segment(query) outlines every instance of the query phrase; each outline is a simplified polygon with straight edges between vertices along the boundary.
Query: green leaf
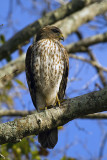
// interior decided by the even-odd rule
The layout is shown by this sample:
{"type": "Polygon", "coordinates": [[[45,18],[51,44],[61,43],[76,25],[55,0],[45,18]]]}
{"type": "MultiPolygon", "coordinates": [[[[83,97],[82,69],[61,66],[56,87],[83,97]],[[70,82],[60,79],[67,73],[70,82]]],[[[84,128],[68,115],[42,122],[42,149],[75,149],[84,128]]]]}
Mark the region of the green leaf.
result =
{"type": "Polygon", "coordinates": [[[32,156],[32,160],[41,160],[41,159],[37,150],[33,150],[35,151],[31,151],[32,156]]]}
{"type": "Polygon", "coordinates": [[[23,52],[22,48],[19,48],[18,51],[20,57],[23,53],[23,52]]]}
{"type": "Polygon", "coordinates": [[[13,86],[12,82],[10,81],[3,87],[7,90],[10,90],[13,86]]]}
{"type": "Polygon", "coordinates": [[[26,87],[24,83],[18,79],[15,79],[16,82],[24,89],[26,89],[26,87]]]}
{"type": "Polygon", "coordinates": [[[3,92],[5,93],[0,94],[0,102],[4,103],[11,107],[12,105],[13,107],[13,98],[10,96],[6,94],[8,93],[3,92]]]}
{"type": "Polygon", "coordinates": [[[63,160],[75,160],[77,159],[70,157],[66,157],[65,155],[60,159],[63,160]]]}
{"type": "Polygon", "coordinates": [[[9,62],[12,60],[11,56],[9,55],[7,56],[6,57],[6,61],[9,62]]]}
{"type": "Polygon", "coordinates": [[[5,38],[3,34],[1,34],[0,37],[0,41],[3,45],[5,42],[5,38]]]}

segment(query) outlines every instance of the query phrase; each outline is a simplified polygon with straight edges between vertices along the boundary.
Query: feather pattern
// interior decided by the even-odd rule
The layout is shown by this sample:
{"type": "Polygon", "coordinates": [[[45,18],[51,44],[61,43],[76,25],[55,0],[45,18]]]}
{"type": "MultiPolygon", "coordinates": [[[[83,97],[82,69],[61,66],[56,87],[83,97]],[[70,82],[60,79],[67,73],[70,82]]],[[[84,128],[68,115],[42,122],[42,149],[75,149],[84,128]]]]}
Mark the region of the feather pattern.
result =
{"type": "MultiPolygon", "coordinates": [[[[56,99],[57,95],[60,101],[64,98],[67,81],[68,75],[69,65],[69,61],[68,54],[63,46],[60,42],[58,38],[62,36],[62,35],[61,31],[56,27],[48,26],[38,32],[37,39],[37,41],[32,45],[28,48],[25,62],[25,66],[26,76],[32,100],[35,107],[39,112],[42,108],[42,110],[51,105],[55,105],[57,98],[56,99]]],[[[58,138],[58,132],[56,128],[55,129],[45,132],[39,134],[38,139],[41,144],[44,148],[48,147],[49,148],[53,148],[57,142],[58,138]]]]}

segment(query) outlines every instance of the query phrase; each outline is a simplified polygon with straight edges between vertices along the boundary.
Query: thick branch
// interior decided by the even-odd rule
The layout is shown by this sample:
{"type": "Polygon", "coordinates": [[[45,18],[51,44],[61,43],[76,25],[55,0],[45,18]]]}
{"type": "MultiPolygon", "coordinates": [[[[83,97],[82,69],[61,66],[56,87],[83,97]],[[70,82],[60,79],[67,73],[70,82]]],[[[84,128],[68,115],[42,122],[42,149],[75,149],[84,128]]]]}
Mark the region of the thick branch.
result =
{"type": "Polygon", "coordinates": [[[93,113],[107,110],[107,88],[106,86],[103,90],[86,94],[75,98],[69,99],[62,103],[60,109],[59,107],[46,110],[45,111],[40,113],[36,113],[20,119],[17,119],[13,121],[1,124],[0,125],[0,144],[2,144],[10,142],[17,142],[21,140],[23,138],[29,135],[36,134],[36,135],[40,132],[57,127],[58,126],[63,125],[72,120],[76,118],[78,118],[84,116],[84,115],[93,113]]]}
{"type": "Polygon", "coordinates": [[[55,11],[51,12],[47,14],[42,18],[38,20],[26,27],[22,30],[17,33],[1,47],[0,48],[0,60],[7,57],[9,55],[16,50],[21,46],[23,46],[27,40],[28,40],[37,33],[38,29],[46,25],[50,25],[55,23],[55,22],[59,21],[59,22],[55,24],[57,26],[61,28],[65,36],[65,37],[69,34],[77,30],[78,27],[82,24],[94,18],[94,16],[104,13],[107,9],[107,0],[105,0],[100,3],[96,3],[87,7],[86,7],[82,10],[81,10],[80,9],[87,5],[88,5],[96,1],[94,0],[73,0],[73,5],[72,2],[71,2],[64,6],[63,6],[55,11]],[[73,13],[79,10],[80,11],[72,15],[72,13],[73,13]],[[65,18],[67,16],[69,17],[65,18]],[[96,7],[96,11],[95,9],[96,7]],[[67,15],[71,15],[69,16],[67,15]]]}
{"type": "MultiPolygon", "coordinates": [[[[35,109],[34,111],[30,111],[24,110],[25,111],[19,110],[0,110],[0,117],[6,116],[13,117],[19,116],[24,117],[28,115],[34,114],[35,113],[35,109]]],[[[107,119],[107,113],[95,113],[93,114],[89,114],[85,116],[79,118],[84,119],[107,119]]]]}
{"type": "Polygon", "coordinates": [[[79,0],[79,2],[78,4],[78,0],[75,0],[75,3],[71,4],[73,3],[71,2],[54,11],[47,14],[38,20],[26,27],[17,33],[1,47],[0,48],[0,59],[1,61],[4,57],[5,58],[13,52],[18,49],[19,46],[23,46],[25,43],[27,41],[33,36],[37,33],[40,28],[46,25],[50,25],[60,20],[78,10],[79,10],[84,7],[84,6],[93,2],[93,0],[79,0]]]}
{"type": "Polygon", "coordinates": [[[67,17],[63,20],[58,21],[55,25],[57,26],[63,31],[64,37],[66,37],[73,32],[75,32],[78,28],[79,27],[83,24],[91,20],[96,16],[100,14],[102,14],[107,11],[107,0],[102,0],[101,2],[95,3],[83,8],[83,9],[67,17]]]}
{"type": "Polygon", "coordinates": [[[10,62],[6,65],[0,69],[0,88],[2,88],[11,80],[20,73],[25,70],[25,54],[22,55],[18,58],[15,60],[10,62]]]}

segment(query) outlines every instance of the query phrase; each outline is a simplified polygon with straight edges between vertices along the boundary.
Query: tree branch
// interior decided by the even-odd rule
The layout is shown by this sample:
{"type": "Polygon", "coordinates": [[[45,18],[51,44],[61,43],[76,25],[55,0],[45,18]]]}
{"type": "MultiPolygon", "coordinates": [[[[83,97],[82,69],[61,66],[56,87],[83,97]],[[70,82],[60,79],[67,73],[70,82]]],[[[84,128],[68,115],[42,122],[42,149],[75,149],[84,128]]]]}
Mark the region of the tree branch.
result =
{"type": "MultiPolygon", "coordinates": [[[[30,111],[24,110],[25,111],[21,110],[14,110],[10,109],[12,110],[0,110],[0,117],[6,116],[13,117],[19,116],[24,117],[35,113],[35,109],[34,111],[30,111]]],[[[79,118],[81,119],[107,119],[107,113],[95,113],[93,114],[89,114],[82,117],[79,118]]]]}
{"type": "Polygon", "coordinates": [[[81,40],[78,42],[67,45],[66,48],[69,53],[82,52],[87,52],[87,47],[92,46],[90,45],[94,45],[98,43],[107,42],[107,32],[104,32],[106,33],[96,35],[88,38],[86,38],[82,40],[81,40]]]}
{"type": "Polygon", "coordinates": [[[76,59],[81,60],[90,64],[106,72],[107,72],[107,68],[105,68],[98,64],[97,61],[93,60],[89,60],[82,57],[71,54],[69,54],[69,57],[76,59]]]}
{"type": "Polygon", "coordinates": [[[26,116],[32,114],[36,113],[34,112],[36,111],[31,111],[23,110],[25,111],[21,110],[16,110],[10,109],[12,110],[0,110],[0,117],[7,116],[23,116],[21,117],[26,116]]]}
{"type": "Polygon", "coordinates": [[[90,5],[88,4],[93,3],[93,0],[79,0],[79,2],[78,4],[78,0],[75,0],[75,3],[71,4],[73,3],[71,2],[66,5],[64,5],[58,9],[54,11],[47,14],[38,20],[31,24],[26,27],[17,33],[9,40],[2,46],[0,48],[0,59],[1,61],[4,57],[5,58],[20,47],[24,45],[25,45],[26,40],[27,41],[36,34],[41,27],[48,25],[50,25],[60,20],[65,18],[67,16],[77,11],[78,10],[79,10],[85,6],[86,5],[90,5]]]}
{"type": "MultiPolygon", "coordinates": [[[[25,54],[21,55],[18,59],[17,57],[17,60],[15,60],[11,62],[10,62],[2,68],[0,70],[0,88],[4,88],[4,86],[16,76],[20,73],[24,71],[25,67],[25,54]]],[[[96,35],[88,38],[83,39],[78,42],[65,46],[66,50],[67,48],[68,53],[78,52],[82,51],[83,53],[83,51],[87,52],[88,51],[87,47],[89,47],[91,45],[98,44],[96,43],[103,42],[107,42],[107,32],[104,32],[106,33],[96,35]]],[[[96,66],[104,71],[107,71],[107,69],[98,64],[97,64],[93,61],[88,60],[81,57],[78,57],[75,55],[70,54],[70,57],[82,60],[92,64],[94,66],[96,66]]]]}
{"type": "MultiPolygon", "coordinates": [[[[88,47],[90,45],[92,45],[99,42],[106,42],[107,40],[107,32],[106,32],[102,34],[101,34],[91,37],[78,41],[80,42],[75,43],[70,46],[69,44],[67,47],[67,48],[69,51],[73,49],[76,50],[74,49],[78,50],[79,49],[84,52],[87,52],[91,60],[90,61],[86,59],[84,59],[80,57],[77,57],[84,61],[86,61],[94,66],[95,66],[95,68],[99,76],[101,82],[103,86],[106,86],[107,84],[106,78],[104,76],[103,71],[104,67],[101,66],[92,52],[88,47]]],[[[81,39],[82,38],[82,34],[81,36],[80,31],[79,33],[77,32],[78,37],[81,39]]],[[[73,55],[71,55],[72,57],[73,57],[73,55]]],[[[74,54],[74,58],[75,56],[74,54]]]]}
{"type": "Polygon", "coordinates": [[[54,24],[57,26],[63,31],[64,37],[66,37],[73,32],[75,32],[78,28],[79,27],[83,24],[93,19],[94,17],[100,15],[98,14],[102,14],[107,11],[107,0],[102,0],[101,2],[95,3],[90,5],[86,7],[85,7],[79,11],[66,17],[65,19],[61,20],[54,24]]]}
{"type": "Polygon", "coordinates": [[[0,88],[4,88],[5,85],[8,84],[9,81],[11,80],[20,73],[24,71],[25,69],[25,54],[22,55],[18,58],[15,60],[10,62],[0,69],[0,88]]]}
{"type": "Polygon", "coordinates": [[[79,117],[81,118],[84,119],[107,119],[107,113],[96,113],[92,114],[89,114],[83,117],[79,117]]]}
{"type": "Polygon", "coordinates": [[[46,110],[40,113],[36,113],[20,119],[17,119],[13,121],[1,124],[0,125],[0,144],[2,144],[10,142],[16,142],[21,141],[21,139],[27,136],[35,134],[36,135],[40,132],[46,131],[46,130],[54,128],[58,126],[63,125],[72,120],[76,118],[78,118],[84,116],[84,115],[107,110],[107,87],[103,88],[105,89],[99,91],[90,93],[74,98],[66,100],[62,103],[60,109],[59,107],[46,110]]]}
{"type": "MultiPolygon", "coordinates": [[[[107,82],[105,76],[104,78],[103,69],[102,68],[95,66],[95,68],[97,72],[99,75],[100,80],[104,88],[107,84],[107,82]]],[[[89,55],[91,60],[95,62],[97,62],[95,63],[99,65],[97,60],[93,53],[92,54],[91,50],[88,49],[88,55],[89,55]]]]}
{"type": "Polygon", "coordinates": [[[104,0],[100,3],[96,3],[84,8],[85,9],[80,10],[82,8],[85,6],[95,2],[95,0],[73,0],[73,5],[72,2],[71,2],[64,6],[63,6],[55,11],[51,12],[47,14],[43,17],[26,27],[22,30],[17,33],[9,40],[2,46],[0,48],[0,59],[1,61],[4,57],[5,58],[20,47],[24,45],[26,41],[27,41],[33,36],[37,33],[40,28],[46,25],[50,25],[55,23],[55,22],[59,21],[59,22],[55,24],[57,26],[61,28],[65,37],[69,34],[77,30],[78,27],[82,24],[94,18],[94,16],[104,13],[107,9],[107,0],[104,0]],[[69,17],[65,18],[67,16],[69,17]],[[96,11],[95,9],[96,7],[96,11]],[[79,9],[80,11],[78,11],[79,9]],[[71,15],[69,16],[67,15],[71,15]],[[79,12],[76,12],[77,11],[79,12]],[[75,12],[77,13],[74,13],[75,12]],[[73,13],[75,14],[72,14],[73,13]]]}

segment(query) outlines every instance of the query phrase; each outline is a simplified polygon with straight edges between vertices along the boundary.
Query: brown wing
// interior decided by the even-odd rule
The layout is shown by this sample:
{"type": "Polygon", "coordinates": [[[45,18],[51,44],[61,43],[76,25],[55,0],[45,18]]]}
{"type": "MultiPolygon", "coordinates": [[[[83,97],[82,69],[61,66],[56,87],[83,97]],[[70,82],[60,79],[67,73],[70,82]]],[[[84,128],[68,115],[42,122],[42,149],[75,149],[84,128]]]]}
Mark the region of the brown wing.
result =
{"type": "Polygon", "coordinates": [[[36,102],[36,92],[35,81],[33,77],[34,77],[33,73],[32,70],[33,72],[32,66],[33,54],[34,56],[33,51],[33,45],[32,45],[28,48],[25,61],[25,69],[27,81],[29,89],[33,103],[36,109],[37,109],[36,102]]]}
{"type": "Polygon", "coordinates": [[[62,78],[60,85],[59,92],[58,91],[58,96],[59,100],[62,100],[64,98],[65,94],[66,87],[68,78],[69,64],[69,59],[67,51],[65,49],[64,56],[65,56],[64,59],[64,68],[62,78]]]}

